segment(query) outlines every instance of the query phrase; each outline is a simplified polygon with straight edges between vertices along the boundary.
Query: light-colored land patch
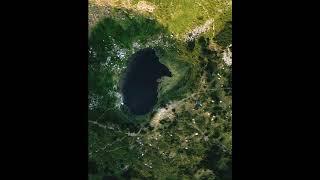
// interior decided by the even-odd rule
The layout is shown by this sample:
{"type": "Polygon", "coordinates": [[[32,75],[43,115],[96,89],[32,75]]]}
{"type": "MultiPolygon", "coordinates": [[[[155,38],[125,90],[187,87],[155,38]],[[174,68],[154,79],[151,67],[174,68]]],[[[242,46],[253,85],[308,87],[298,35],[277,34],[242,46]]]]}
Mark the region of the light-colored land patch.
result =
{"type": "Polygon", "coordinates": [[[165,108],[162,108],[158,109],[156,113],[150,123],[151,126],[155,128],[157,128],[159,125],[161,120],[167,118],[171,120],[175,117],[175,116],[172,110],[177,107],[180,103],[178,102],[174,102],[170,104],[165,108]]]}
{"type": "Polygon", "coordinates": [[[155,10],[155,6],[148,2],[144,1],[139,1],[137,5],[136,4],[137,10],[142,11],[150,12],[151,13],[155,10]]]}
{"type": "Polygon", "coordinates": [[[213,19],[210,19],[206,21],[203,25],[195,27],[192,31],[188,32],[185,36],[185,40],[188,41],[194,40],[194,39],[198,37],[203,33],[207,32],[212,26],[212,29],[214,29],[213,22],[214,22],[213,19]]]}
{"type": "Polygon", "coordinates": [[[229,45],[229,46],[223,53],[223,57],[222,58],[225,63],[229,66],[233,65],[232,64],[232,53],[230,49],[230,47],[233,45],[229,45]]]}

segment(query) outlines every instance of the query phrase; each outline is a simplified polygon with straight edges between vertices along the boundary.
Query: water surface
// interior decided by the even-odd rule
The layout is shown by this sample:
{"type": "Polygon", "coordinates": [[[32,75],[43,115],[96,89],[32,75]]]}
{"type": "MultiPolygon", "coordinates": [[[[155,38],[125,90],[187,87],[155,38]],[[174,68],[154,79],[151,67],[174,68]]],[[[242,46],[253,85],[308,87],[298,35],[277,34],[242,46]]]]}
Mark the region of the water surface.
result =
{"type": "Polygon", "coordinates": [[[136,115],[142,115],[150,112],[157,101],[157,91],[159,82],[157,80],[164,76],[168,76],[171,77],[171,73],[167,67],[159,62],[159,59],[156,55],[155,51],[151,48],[147,48],[139,51],[132,55],[129,60],[129,64],[122,83],[121,92],[122,90],[124,104],[129,108],[130,112],[136,115]]]}

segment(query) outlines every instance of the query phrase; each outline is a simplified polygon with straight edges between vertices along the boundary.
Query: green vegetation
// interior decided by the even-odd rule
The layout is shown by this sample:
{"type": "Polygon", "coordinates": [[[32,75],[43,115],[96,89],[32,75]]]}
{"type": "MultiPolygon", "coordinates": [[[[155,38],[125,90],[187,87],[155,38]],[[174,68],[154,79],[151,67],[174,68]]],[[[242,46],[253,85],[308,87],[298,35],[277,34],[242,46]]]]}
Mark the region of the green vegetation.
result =
{"type": "MultiPolygon", "coordinates": [[[[89,37],[89,65],[88,74],[89,94],[88,98],[89,152],[88,167],[89,179],[98,180],[115,178],[120,179],[205,179],[225,180],[232,179],[232,128],[231,124],[232,116],[232,67],[226,65],[222,58],[224,50],[231,44],[231,10],[230,1],[165,1],[149,0],[148,2],[156,7],[153,13],[136,12],[128,9],[98,6],[89,2],[89,11],[93,11],[99,20],[92,18],[89,37]],[[172,77],[164,77],[161,81],[158,92],[158,101],[152,112],[142,116],[131,115],[123,104],[120,89],[121,80],[128,64],[129,57],[137,51],[147,47],[152,47],[162,63],[170,69],[172,77]],[[214,28],[189,41],[185,41],[183,35],[212,18],[214,19],[214,28]]],[[[133,0],[131,6],[136,5],[139,1],[133,0]]]]}
{"type": "Polygon", "coordinates": [[[215,38],[218,44],[224,47],[226,47],[232,43],[231,41],[232,39],[232,22],[230,21],[226,23],[223,30],[217,34],[217,36],[215,38]]]}
{"type": "MultiPolygon", "coordinates": [[[[145,0],[155,6],[154,15],[159,22],[168,28],[168,30],[179,37],[181,37],[194,28],[199,25],[203,24],[210,19],[214,19],[216,22],[213,29],[208,32],[208,35],[212,37],[214,33],[218,32],[222,29],[225,22],[231,20],[231,1],[223,1],[215,0],[211,1],[205,0],[182,0],[178,1],[168,0],[145,0]]],[[[139,0],[133,0],[133,4],[139,3],[139,0]]]]}

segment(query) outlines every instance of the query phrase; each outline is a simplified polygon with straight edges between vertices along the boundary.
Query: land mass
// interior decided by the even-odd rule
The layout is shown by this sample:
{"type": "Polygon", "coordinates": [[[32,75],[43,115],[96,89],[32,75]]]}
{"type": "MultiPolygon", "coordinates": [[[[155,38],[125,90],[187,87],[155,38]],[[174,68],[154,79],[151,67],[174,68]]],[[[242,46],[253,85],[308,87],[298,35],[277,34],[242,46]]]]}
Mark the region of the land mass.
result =
{"type": "Polygon", "coordinates": [[[142,1],[136,0],[89,0],[89,75],[88,79],[89,89],[88,103],[89,143],[89,156],[88,165],[89,179],[208,179],[225,180],[232,179],[232,39],[231,0],[170,1],[166,0],[160,2],[155,0],[142,1]],[[141,69],[130,69],[135,58],[141,60],[145,66],[138,65],[141,69]],[[146,50],[150,53],[145,56],[141,53],[146,50]]]}

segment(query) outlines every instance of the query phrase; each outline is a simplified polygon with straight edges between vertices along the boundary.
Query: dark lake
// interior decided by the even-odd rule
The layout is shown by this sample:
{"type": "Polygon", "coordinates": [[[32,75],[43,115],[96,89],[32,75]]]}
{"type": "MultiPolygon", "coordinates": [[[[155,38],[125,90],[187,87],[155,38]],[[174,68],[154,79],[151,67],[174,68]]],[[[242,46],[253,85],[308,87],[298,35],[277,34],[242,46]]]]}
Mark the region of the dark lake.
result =
{"type": "Polygon", "coordinates": [[[132,55],[129,60],[129,64],[126,72],[123,78],[121,88],[124,104],[129,108],[130,112],[136,115],[142,115],[150,112],[157,101],[157,91],[159,82],[157,80],[163,76],[167,76],[171,77],[171,73],[167,67],[159,62],[159,59],[156,55],[155,51],[151,48],[147,48],[139,51],[132,55]]]}

